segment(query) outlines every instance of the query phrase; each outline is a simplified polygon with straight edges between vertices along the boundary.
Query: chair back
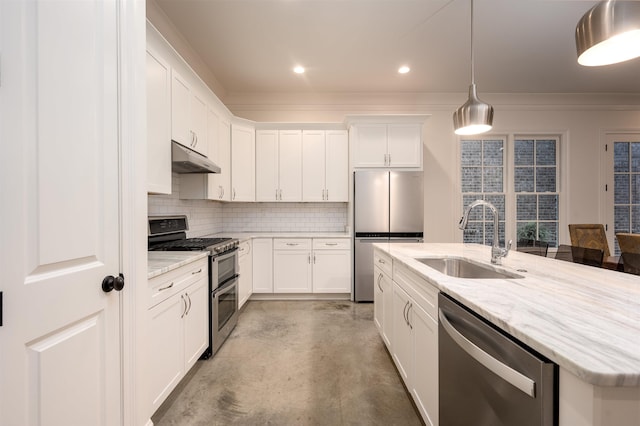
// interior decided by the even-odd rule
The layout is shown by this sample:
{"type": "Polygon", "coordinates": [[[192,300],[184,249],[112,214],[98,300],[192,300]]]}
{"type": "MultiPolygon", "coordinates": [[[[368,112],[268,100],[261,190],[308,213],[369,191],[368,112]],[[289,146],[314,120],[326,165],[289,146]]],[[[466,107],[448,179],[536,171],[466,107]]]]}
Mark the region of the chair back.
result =
{"type": "Polygon", "coordinates": [[[603,224],[569,224],[569,231],[572,246],[577,247],[589,248],[602,250],[605,258],[610,256],[610,252],[603,224]]]}
{"type": "Polygon", "coordinates": [[[528,240],[522,239],[518,240],[516,250],[522,252],[545,257],[547,256],[549,244],[543,241],[535,240],[528,240]]]}
{"type": "Polygon", "coordinates": [[[621,252],[626,253],[640,253],[640,234],[622,233],[617,233],[616,238],[621,252]]]}
{"type": "Polygon", "coordinates": [[[623,268],[623,272],[630,273],[636,275],[640,275],[640,253],[630,253],[622,252],[621,257],[621,261],[623,268]]]}
{"type": "Polygon", "coordinates": [[[556,259],[592,266],[601,267],[604,255],[603,250],[583,247],[564,245],[560,245],[556,253],[555,258],[556,259]]]}

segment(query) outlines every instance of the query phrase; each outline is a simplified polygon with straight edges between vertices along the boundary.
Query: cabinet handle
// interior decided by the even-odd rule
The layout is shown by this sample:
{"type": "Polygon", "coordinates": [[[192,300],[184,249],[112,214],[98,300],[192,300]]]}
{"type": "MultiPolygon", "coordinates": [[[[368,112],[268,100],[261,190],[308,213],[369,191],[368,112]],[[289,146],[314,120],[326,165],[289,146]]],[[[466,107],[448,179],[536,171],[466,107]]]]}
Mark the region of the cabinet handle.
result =
{"type": "Polygon", "coordinates": [[[185,294],[185,295],[188,300],[188,305],[187,309],[185,313],[185,316],[189,314],[191,307],[192,303],[189,294],[185,294]]]}
{"type": "Polygon", "coordinates": [[[381,284],[380,284],[383,277],[383,275],[381,272],[378,277],[377,283],[378,287],[381,292],[384,292],[383,288],[381,286],[381,284]]]}
{"type": "Polygon", "coordinates": [[[410,303],[408,308],[407,311],[407,323],[411,330],[413,329],[413,327],[410,321],[409,315],[411,310],[412,310],[414,304],[410,303]]]}
{"type": "Polygon", "coordinates": [[[378,262],[382,264],[385,264],[386,262],[385,263],[384,259],[378,259],[378,262]]]}
{"type": "Polygon", "coordinates": [[[325,198],[328,202],[329,198],[329,196],[328,189],[324,191],[326,191],[326,198],[325,198]]]}
{"type": "Polygon", "coordinates": [[[235,188],[233,188],[232,193],[232,198],[234,201],[236,197],[236,193],[235,188]]]}
{"type": "MultiPolygon", "coordinates": [[[[194,271],[193,270],[192,275],[194,275],[198,274],[202,272],[202,268],[201,267],[198,271],[194,271]]],[[[173,283],[172,284],[173,286],[173,283]]]]}
{"type": "Polygon", "coordinates": [[[311,256],[309,253],[308,258],[308,263],[311,264],[311,256]]]}
{"type": "Polygon", "coordinates": [[[278,189],[275,189],[275,200],[278,200],[278,189]]]}
{"type": "Polygon", "coordinates": [[[392,155],[388,154],[388,166],[391,166],[391,156],[392,155]]]}
{"type": "Polygon", "coordinates": [[[316,264],[316,256],[314,253],[313,258],[313,264],[316,264]]]}
{"type": "Polygon", "coordinates": [[[174,286],[174,282],[171,282],[168,286],[162,287],[158,289],[159,292],[162,291],[172,288],[174,286]]]}
{"type": "Polygon", "coordinates": [[[326,246],[336,246],[339,244],[337,243],[325,243],[326,246]]]}
{"type": "Polygon", "coordinates": [[[183,304],[183,311],[181,315],[181,318],[185,318],[184,317],[186,313],[186,301],[184,295],[181,295],[181,297],[183,304]]]}
{"type": "Polygon", "coordinates": [[[286,243],[287,246],[297,246],[300,244],[298,243],[286,243]]]}
{"type": "Polygon", "coordinates": [[[406,324],[408,324],[407,315],[407,310],[409,302],[407,301],[405,304],[403,311],[403,316],[406,324]]]}

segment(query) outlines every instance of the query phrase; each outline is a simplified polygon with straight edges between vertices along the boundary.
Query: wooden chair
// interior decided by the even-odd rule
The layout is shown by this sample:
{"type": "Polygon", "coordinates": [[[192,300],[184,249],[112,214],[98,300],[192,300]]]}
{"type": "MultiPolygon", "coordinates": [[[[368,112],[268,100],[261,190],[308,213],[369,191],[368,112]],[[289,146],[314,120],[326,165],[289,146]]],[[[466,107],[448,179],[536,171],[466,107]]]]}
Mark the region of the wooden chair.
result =
{"type": "Polygon", "coordinates": [[[622,271],[626,273],[630,273],[636,275],[640,275],[640,253],[630,253],[622,252],[621,257],[622,271]]]}
{"type": "Polygon", "coordinates": [[[592,266],[601,267],[604,254],[603,250],[599,249],[594,249],[582,247],[566,245],[560,245],[555,255],[555,259],[592,266]]]}
{"type": "Polygon", "coordinates": [[[602,250],[605,258],[610,257],[610,252],[603,224],[568,224],[571,242],[571,245],[575,247],[581,247],[602,250]]]}
{"type": "Polygon", "coordinates": [[[521,239],[523,240],[518,240],[516,250],[522,252],[545,257],[547,256],[549,244],[545,242],[537,240],[529,240],[521,239]]]}
{"type": "Polygon", "coordinates": [[[640,253],[640,234],[624,233],[617,233],[616,236],[621,252],[626,253],[640,253]]]}

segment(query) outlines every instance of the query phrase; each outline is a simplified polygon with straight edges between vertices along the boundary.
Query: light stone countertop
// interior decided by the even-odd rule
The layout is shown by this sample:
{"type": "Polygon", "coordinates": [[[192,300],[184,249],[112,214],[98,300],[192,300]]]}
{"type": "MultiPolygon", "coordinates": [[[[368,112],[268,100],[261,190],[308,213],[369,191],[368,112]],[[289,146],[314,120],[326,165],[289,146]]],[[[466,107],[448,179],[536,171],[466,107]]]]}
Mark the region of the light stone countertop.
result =
{"type": "Polygon", "coordinates": [[[206,258],[210,254],[206,251],[202,252],[186,251],[148,251],[148,279],[152,278],[180,267],[196,261],[202,258],[206,258]]]}
{"type": "Polygon", "coordinates": [[[497,268],[523,276],[517,279],[464,279],[447,276],[415,260],[421,257],[459,257],[490,266],[490,247],[474,244],[444,244],[426,243],[420,244],[378,244],[374,245],[401,262],[441,290],[586,382],[600,386],[640,387],[640,277],[634,275],[522,253],[512,250],[497,268]]]}
{"type": "Polygon", "coordinates": [[[310,232],[224,232],[219,234],[207,235],[205,237],[226,237],[237,238],[241,242],[253,238],[351,238],[352,234],[344,232],[316,232],[318,233],[310,232]]]}

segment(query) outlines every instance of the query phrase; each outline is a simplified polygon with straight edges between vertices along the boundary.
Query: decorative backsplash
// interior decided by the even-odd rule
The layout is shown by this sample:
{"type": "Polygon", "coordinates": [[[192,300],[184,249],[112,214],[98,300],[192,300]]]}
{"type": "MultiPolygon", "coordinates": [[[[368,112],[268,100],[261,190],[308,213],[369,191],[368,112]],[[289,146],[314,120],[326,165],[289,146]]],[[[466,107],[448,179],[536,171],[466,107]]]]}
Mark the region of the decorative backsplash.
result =
{"type": "Polygon", "coordinates": [[[188,216],[189,226],[188,237],[200,236],[222,232],[344,232],[347,224],[347,203],[225,203],[202,200],[182,200],[178,199],[180,175],[172,174],[172,195],[148,195],[148,216],[154,216],[183,214],[188,216]]]}

